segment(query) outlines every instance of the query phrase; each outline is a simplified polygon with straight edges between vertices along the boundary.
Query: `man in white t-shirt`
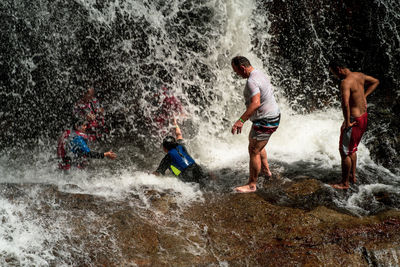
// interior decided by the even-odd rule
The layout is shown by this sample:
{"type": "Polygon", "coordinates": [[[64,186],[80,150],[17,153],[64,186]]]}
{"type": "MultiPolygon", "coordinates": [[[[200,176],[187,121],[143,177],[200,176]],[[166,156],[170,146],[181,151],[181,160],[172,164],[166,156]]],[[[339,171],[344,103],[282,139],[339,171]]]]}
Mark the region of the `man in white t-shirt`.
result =
{"type": "Polygon", "coordinates": [[[235,123],[232,128],[232,134],[240,134],[243,126],[246,120],[250,119],[253,123],[249,136],[250,173],[249,178],[249,182],[245,185],[234,188],[238,192],[246,193],[256,191],[257,187],[257,181],[259,173],[262,172],[268,177],[272,176],[269,167],[265,147],[271,135],[278,128],[280,120],[280,111],[275,99],[272,86],[267,76],[262,72],[253,68],[247,58],[241,56],[237,56],[232,59],[231,65],[234,70],[240,77],[248,79],[243,93],[245,98],[246,110],[239,119],[235,123]]]}

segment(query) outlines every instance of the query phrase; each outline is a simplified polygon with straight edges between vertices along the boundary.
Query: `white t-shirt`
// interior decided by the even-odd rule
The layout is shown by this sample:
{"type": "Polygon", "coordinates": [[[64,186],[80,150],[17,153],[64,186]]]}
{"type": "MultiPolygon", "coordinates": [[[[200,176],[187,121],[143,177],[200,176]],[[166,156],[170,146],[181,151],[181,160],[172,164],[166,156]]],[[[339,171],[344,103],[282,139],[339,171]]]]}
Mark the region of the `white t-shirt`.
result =
{"type": "Polygon", "coordinates": [[[258,70],[254,69],[250,74],[243,92],[245,100],[246,108],[250,105],[252,97],[258,93],[260,93],[260,106],[253,114],[250,118],[251,121],[258,120],[264,118],[270,118],[277,117],[280,113],[279,108],[275,99],[273,89],[269,79],[264,73],[258,70]]]}

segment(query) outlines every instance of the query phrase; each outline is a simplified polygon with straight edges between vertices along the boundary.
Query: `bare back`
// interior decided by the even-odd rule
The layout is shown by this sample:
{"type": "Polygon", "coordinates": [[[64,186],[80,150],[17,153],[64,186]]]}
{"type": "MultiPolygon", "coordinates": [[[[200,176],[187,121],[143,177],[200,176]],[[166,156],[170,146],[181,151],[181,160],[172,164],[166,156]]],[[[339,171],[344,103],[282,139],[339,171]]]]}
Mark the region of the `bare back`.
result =
{"type": "Polygon", "coordinates": [[[349,104],[350,110],[350,115],[353,117],[359,117],[367,111],[367,106],[366,97],[364,93],[364,88],[366,80],[366,76],[362,73],[358,72],[353,72],[347,76],[342,82],[342,93],[344,88],[350,88],[349,104]]]}

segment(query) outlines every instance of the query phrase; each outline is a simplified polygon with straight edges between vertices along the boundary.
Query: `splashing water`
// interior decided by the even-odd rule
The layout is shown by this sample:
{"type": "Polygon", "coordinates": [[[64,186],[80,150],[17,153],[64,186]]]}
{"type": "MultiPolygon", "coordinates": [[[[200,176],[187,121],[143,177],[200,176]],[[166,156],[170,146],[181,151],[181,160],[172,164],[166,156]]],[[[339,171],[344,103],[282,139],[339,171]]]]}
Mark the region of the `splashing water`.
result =
{"type": "MultiPolygon", "coordinates": [[[[163,85],[169,87],[184,105],[189,117],[182,126],[191,155],[220,179],[205,191],[217,195],[247,181],[248,169],[247,135],[251,124],[246,122],[242,135],[233,136],[229,129],[245,109],[242,93],[245,81],[235,76],[231,69],[230,60],[235,55],[246,55],[255,67],[264,70],[274,79],[283,77],[267,63],[273,60],[273,49],[256,47],[252,34],[268,43],[273,33],[266,31],[251,32],[264,22],[271,26],[266,15],[257,11],[257,2],[251,1],[154,1],[106,1],[102,3],[89,0],[34,3],[7,2],[0,5],[6,8],[11,22],[5,24],[9,46],[7,51],[16,55],[5,60],[11,75],[0,84],[6,104],[0,115],[4,119],[2,137],[16,146],[12,150],[2,144],[7,151],[0,159],[0,217],[3,223],[0,227],[0,263],[43,266],[47,264],[68,265],[78,262],[91,263],[89,253],[82,248],[89,244],[99,244],[103,241],[95,233],[111,236],[111,225],[98,223],[103,220],[102,213],[89,212],[82,220],[72,204],[64,208],[61,198],[71,195],[83,198],[83,202],[116,213],[129,209],[134,211],[141,220],[157,228],[159,232],[190,240],[204,230],[201,225],[186,221],[180,215],[188,205],[204,202],[204,192],[195,184],[186,184],[171,176],[158,177],[148,173],[155,169],[163,154],[159,146],[162,135],[157,130],[153,119],[159,107],[150,101],[163,85]],[[86,171],[72,170],[68,173],[61,173],[56,169],[55,152],[55,138],[68,124],[72,105],[88,83],[98,85],[98,92],[105,105],[112,134],[111,141],[103,145],[115,149],[119,158],[115,162],[94,160],[86,171]],[[79,241],[78,225],[93,225],[88,231],[88,239],[79,241]],[[23,143],[27,140],[33,140],[33,146],[28,148],[23,143]],[[11,35],[13,22],[19,30],[11,35]]],[[[338,150],[339,129],[343,119],[334,95],[337,91],[328,80],[330,74],[324,73],[323,85],[317,93],[327,88],[330,106],[303,114],[296,113],[308,94],[285,91],[284,81],[295,88],[302,84],[294,76],[283,79],[275,88],[282,115],[281,124],[268,143],[267,152],[274,174],[280,172],[285,179],[294,179],[292,173],[299,173],[326,183],[336,181],[340,176],[340,158],[338,150]]],[[[329,188],[325,189],[336,206],[354,214],[363,215],[378,212],[386,207],[380,202],[371,200],[378,191],[391,195],[392,203],[389,207],[398,207],[400,177],[374,163],[367,148],[362,143],[357,154],[361,185],[342,195],[329,188]]],[[[191,255],[201,255],[205,249],[205,240],[192,241],[187,249],[191,255]]],[[[108,247],[116,256],[121,255],[115,236],[108,247]]],[[[322,40],[317,35],[315,41],[323,48],[322,40]]],[[[323,50],[317,55],[323,58],[323,50]]]]}

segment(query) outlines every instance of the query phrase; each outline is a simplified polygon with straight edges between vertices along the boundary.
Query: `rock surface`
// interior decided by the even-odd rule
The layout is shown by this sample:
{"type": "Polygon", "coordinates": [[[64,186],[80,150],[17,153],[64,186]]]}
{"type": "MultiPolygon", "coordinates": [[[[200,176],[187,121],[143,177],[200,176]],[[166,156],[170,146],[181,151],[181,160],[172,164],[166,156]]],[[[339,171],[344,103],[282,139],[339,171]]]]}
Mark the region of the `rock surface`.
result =
{"type": "MultiPolygon", "coordinates": [[[[61,192],[54,186],[41,186],[42,196],[32,207],[33,217],[48,218],[48,227],[52,230],[52,224],[64,216],[70,232],[51,248],[54,258],[50,265],[64,261],[77,266],[216,266],[223,261],[231,266],[340,266],[394,266],[399,264],[400,250],[400,211],[388,210],[372,216],[357,217],[339,212],[324,206],[306,205],[300,209],[286,205],[282,205],[272,197],[266,197],[272,184],[268,184],[255,193],[247,194],[226,194],[205,193],[203,202],[196,202],[184,208],[177,206],[171,191],[162,193],[150,190],[146,193],[149,207],[141,207],[131,204],[137,201],[137,196],[131,195],[124,200],[108,199],[103,197],[84,194],[61,192]]],[[[281,183],[283,198],[302,203],[307,203],[327,186],[311,178],[295,182],[281,183]]],[[[29,196],[20,193],[33,185],[9,185],[5,196],[14,201],[20,201],[29,196]]],[[[15,262],[11,254],[4,262],[15,262]]]]}

